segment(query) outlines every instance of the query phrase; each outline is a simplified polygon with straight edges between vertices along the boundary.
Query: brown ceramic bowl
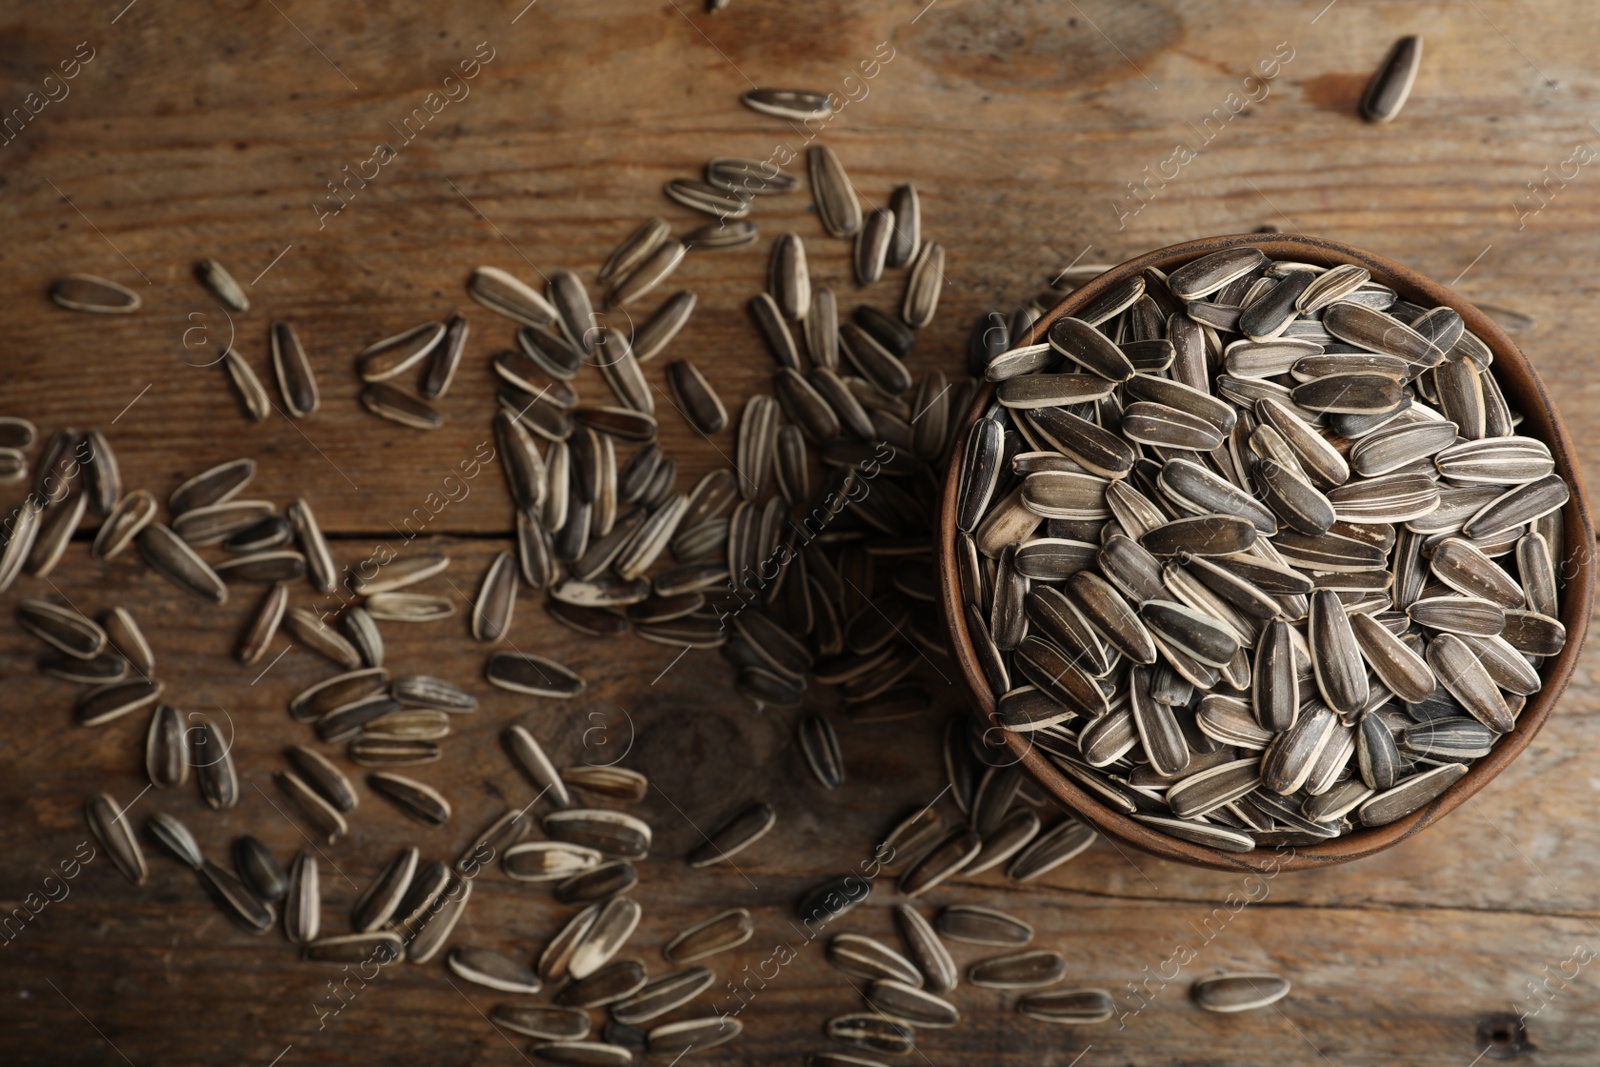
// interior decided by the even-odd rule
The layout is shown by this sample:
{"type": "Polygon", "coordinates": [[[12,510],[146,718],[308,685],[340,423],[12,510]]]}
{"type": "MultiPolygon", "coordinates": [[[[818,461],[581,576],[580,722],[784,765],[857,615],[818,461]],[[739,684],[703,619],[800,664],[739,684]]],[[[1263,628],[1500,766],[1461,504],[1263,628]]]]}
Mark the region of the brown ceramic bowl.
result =
{"type": "MultiPolygon", "coordinates": [[[[1020,733],[996,730],[1031,776],[1062,805],[1101,832],[1168,860],[1216,869],[1241,871],[1313,869],[1368,856],[1416,835],[1473,796],[1505,768],[1532,740],[1556,705],[1576,665],[1590,617],[1594,577],[1593,539],[1587,501],[1574,448],[1531,362],[1496,324],[1452,291],[1390,260],[1327,239],[1253,234],[1207,238],[1160,249],[1121,264],[1073,292],[1040,318],[1026,337],[1013,343],[1035,343],[1057,319],[1070,315],[1111,286],[1152,266],[1167,272],[1201,255],[1243,245],[1255,245],[1271,257],[1327,265],[1348,261],[1368,268],[1374,280],[1395,288],[1402,297],[1424,305],[1453,307],[1494,353],[1493,370],[1511,407],[1525,417],[1520,429],[1549,445],[1557,471],[1571,485],[1572,497],[1566,509],[1561,620],[1569,636],[1563,652],[1542,664],[1543,689],[1527,701],[1515,728],[1449,790],[1427,806],[1389,825],[1357,830],[1333,840],[1282,851],[1264,848],[1250,853],[1230,853],[1172,838],[1105,806],[1061,772],[1020,733]]],[[[946,483],[940,523],[940,561],[943,607],[954,650],[977,715],[985,726],[995,725],[995,704],[981,673],[963,616],[955,552],[955,502],[960,463],[952,463],[946,483]]],[[[957,441],[965,442],[967,432],[994,398],[994,386],[988,384],[965,415],[957,441]]]]}

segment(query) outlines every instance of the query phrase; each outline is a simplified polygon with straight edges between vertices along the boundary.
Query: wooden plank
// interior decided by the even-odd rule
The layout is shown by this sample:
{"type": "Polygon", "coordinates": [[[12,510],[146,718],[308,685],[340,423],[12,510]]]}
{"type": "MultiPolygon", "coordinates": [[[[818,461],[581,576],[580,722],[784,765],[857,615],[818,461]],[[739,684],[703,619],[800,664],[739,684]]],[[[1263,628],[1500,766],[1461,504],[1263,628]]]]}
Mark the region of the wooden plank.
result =
{"type": "MultiPolygon", "coordinates": [[[[492,353],[512,343],[512,327],[466,299],[463,280],[481,262],[531,278],[561,266],[591,276],[615,242],[652,214],[681,234],[702,223],[658,190],[713,156],[800,151],[807,135],[735,104],[750,83],[828,87],[857,97],[823,131],[872,205],[907,178],[919,183],[927,230],[947,245],[947,288],[913,365],[958,374],[972,317],[1031,298],[1072,258],[1110,262],[1181,239],[1271,225],[1334,237],[1404,261],[1478,299],[1533,316],[1519,338],[1587,456],[1600,454],[1589,344],[1597,324],[1588,237],[1600,219],[1587,168],[1560,167],[1588,139],[1595,12],[1576,4],[1479,3],[1417,21],[1410,5],[1077,5],[738,1],[714,17],[684,5],[425,5],[405,0],[376,15],[280,4],[194,17],[151,3],[117,12],[75,2],[16,19],[0,37],[0,99],[14,108],[87,39],[95,58],[7,144],[0,291],[9,293],[2,413],[109,431],[128,482],[165,497],[188,473],[242,454],[262,463],[251,496],[311,499],[346,564],[376,550],[444,549],[456,561],[440,590],[464,602],[511,525],[498,470],[447,483],[490,437],[492,353]],[[468,358],[431,436],[380,423],[358,407],[353,355],[373,339],[457,309],[473,323],[468,358]],[[266,326],[295,322],[318,365],[324,406],[311,420],[246,423],[210,362],[227,338],[264,374],[266,326]],[[1417,90],[1397,124],[1373,129],[1353,117],[1354,98],[1395,35],[1422,30],[1429,44],[1417,90]],[[1259,101],[1212,125],[1205,149],[1137,201],[1127,194],[1197,130],[1283,41],[1293,50],[1259,101]],[[120,319],[67,314],[44,297],[51,278],[68,271],[99,272],[140,290],[145,310],[120,319]],[[252,310],[231,325],[188,275],[198,257],[217,256],[251,287],[252,310]],[[471,88],[403,144],[402,122],[485,42],[471,88]],[[358,169],[381,140],[399,149],[334,217],[327,183],[358,169]]],[[[1542,1063],[1589,1063],[1600,1040],[1593,981],[1568,961],[1594,942],[1596,842],[1582,759],[1600,740],[1591,668],[1523,759],[1449,822],[1382,856],[1331,871],[1281,878],[1224,924],[1230,893],[1262,893],[1232,876],[1177,867],[1102,844],[1029,888],[987,874],[940,889],[929,904],[986,903],[1019,913],[1069,958],[1072,980],[1113,990],[1124,1022],[1066,1032],[1019,1019],[1008,997],[961,988],[962,1027],[919,1037],[925,1060],[946,1063],[1472,1063],[1484,1015],[1523,1010],[1542,1063]],[[1231,1018],[1200,1014],[1185,998],[1193,977],[1232,968],[1275,969],[1296,983],[1278,1010],[1231,1018]],[[1159,986],[1180,941],[1198,956],[1159,986]]],[[[642,866],[645,918],[631,950],[662,974],[659,947],[678,930],[722,906],[749,906],[760,931],[749,945],[710,962],[720,979],[703,1003],[732,1011],[748,981],[747,1035],[708,1061],[791,1063],[826,1045],[820,1025],[858,997],[791,924],[793,900],[818,877],[860,864],[895,818],[940,793],[939,728],[962,702],[930,663],[937,712],[912,724],[839,724],[851,779],[832,794],[811,780],[792,742],[796,712],[749,709],[720,658],[636,642],[591,643],[553,624],[525,598],[511,640],[582,670],[591,688],[572,703],[520,698],[487,687],[463,620],[385,630],[391,663],[469,684],[484,702],[419,777],[447,788],[457,812],[446,828],[425,831],[367,794],[349,839],[327,851],[325,924],[338,929],[356,893],[405,839],[448,860],[497,812],[534,796],[499,751],[498,729],[525,720],[563,761],[608,760],[633,735],[628,763],[651,775],[655,854],[642,866]],[[726,870],[692,873],[679,860],[717,820],[756,795],[772,799],[780,828],[726,870]],[[771,974],[780,940],[795,958],[771,974]]],[[[276,931],[258,939],[231,927],[178,865],[152,852],[149,882],[135,891],[99,856],[0,949],[0,1038],[16,1064],[83,1062],[518,1062],[529,1042],[496,1033],[482,1015],[503,998],[426,968],[390,967],[322,1026],[334,970],[301,965],[276,931]]],[[[262,676],[227,659],[255,590],[213,610],[169,588],[131,555],[96,565],[78,543],[46,584],[25,578],[4,599],[56,591],[91,612],[124,602],[149,628],[174,703],[233,721],[244,795],[238,809],[212,814],[191,789],[141,796],[131,817],[167,810],[186,820],[214,859],[247,830],[284,858],[305,844],[269,782],[283,746],[309,734],[284,716],[287,697],[333,669],[296,647],[262,676]]],[[[94,791],[139,796],[143,714],[92,731],[70,725],[71,687],[34,675],[35,645],[9,625],[0,634],[8,724],[0,748],[0,905],[37,905],[86,835],[80,805],[94,791]]],[[[680,286],[700,294],[695,321],[646,375],[660,389],[665,358],[694,358],[734,406],[765,385],[772,368],[742,304],[761,285],[770,238],[792,228],[842,305],[898,306],[900,276],[858,293],[844,243],[825,239],[803,192],[759,203],[760,244],[692,254],[666,288],[611,319],[623,326],[680,286]]],[[[491,870],[480,881],[456,939],[532,956],[569,910],[491,870]]],[[[679,487],[728,461],[732,433],[701,440],[657,393],[664,447],[680,462],[679,487]]],[[[889,937],[892,885],[834,926],[889,937]]],[[[583,371],[584,396],[604,395],[594,371],[583,371]]]]}

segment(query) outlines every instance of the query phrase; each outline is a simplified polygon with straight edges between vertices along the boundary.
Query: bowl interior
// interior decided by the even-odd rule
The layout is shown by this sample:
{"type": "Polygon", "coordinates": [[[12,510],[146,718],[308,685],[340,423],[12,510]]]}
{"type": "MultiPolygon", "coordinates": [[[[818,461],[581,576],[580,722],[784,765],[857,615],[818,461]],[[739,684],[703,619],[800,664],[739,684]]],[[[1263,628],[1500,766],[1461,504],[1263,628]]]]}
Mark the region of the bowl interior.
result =
{"type": "MultiPolygon", "coordinates": [[[[1419,810],[1385,826],[1359,829],[1328,842],[1234,854],[1172,838],[1105,806],[1032,747],[1027,734],[996,729],[1021,765],[1066,808],[1101,832],[1173,861],[1226,870],[1289,870],[1322,867],[1371,855],[1411,837],[1473,796],[1525,748],[1549,716],[1573,672],[1588,627],[1593,595],[1593,538],[1587,499],[1573,446],[1539,378],[1527,358],[1494,322],[1452,291],[1391,260],[1334,241],[1296,236],[1248,234],[1206,238],[1160,249],[1121,264],[1070,294],[1043,315],[1017,344],[1037,343],[1057,319],[1070,315],[1110,287],[1151,267],[1167,271],[1210,252],[1246,245],[1258,247],[1270,257],[1323,265],[1354,262],[1369,269],[1373,280],[1394,288],[1401,297],[1426,306],[1451,306],[1494,354],[1492,369],[1512,410],[1524,416],[1519,431],[1547,443],[1573,494],[1564,514],[1561,619],[1569,636],[1564,649],[1541,666],[1542,690],[1528,699],[1514,729],[1444,794],[1419,810]]],[[[961,464],[952,462],[947,476],[940,523],[940,562],[944,616],[976,713],[986,727],[995,727],[995,703],[983,678],[964,619],[955,553],[955,499],[961,464]]],[[[956,439],[964,444],[967,433],[994,398],[994,384],[985,384],[965,416],[956,439]]]]}

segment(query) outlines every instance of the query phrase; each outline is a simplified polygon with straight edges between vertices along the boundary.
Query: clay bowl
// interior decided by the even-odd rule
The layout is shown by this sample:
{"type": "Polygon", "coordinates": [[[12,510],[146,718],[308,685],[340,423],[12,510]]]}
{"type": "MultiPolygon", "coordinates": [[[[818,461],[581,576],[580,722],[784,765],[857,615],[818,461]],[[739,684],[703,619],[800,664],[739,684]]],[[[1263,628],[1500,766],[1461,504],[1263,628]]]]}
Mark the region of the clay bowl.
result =
{"type": "MultiPolygon", "coordinates": [[[[1253,234],[1215,237],[1169,246],[1123,263],[1073,292],[1045,314],[1019,343],[1035,343],[1058,318],[1068,316],[1113,285],[1154,266],[1168,273],[1194,258],[1223,249],[1253,244],[1271,257],[1327,265],[1350,261],[1368,268],[1374,280],[1395,288],[1402,297],[1427,306],[1451,306],[1494,353],[1493,370],[1512,409],[1524,415],[1521,431],[1549,445],[1558,471],[1574,493],[1565,511],[1565,559],[1559,564],[1565,579],[1561,617],[1569,636],[1563,652],[1542,664],[1543,689],[1528,700],[1513,732],[1507,735],[1459,781],[1429,805],[1393,823],[1375,828],[1362,828],[1330,841],[1282,849],[1262,848],[1250,853],[1230,853],[1172,838],[1109,808],[1066,776],[1027,741],[1027,735],[995,728],[995,703],[985,683],[963,617],[955,551],[955,504],[960,462],[952,463],[946,482],[940,522],[941,607],[975,712],[991,738],[999,736],[1035,781],[1067,809],[1100,832],[1165,859],[1208,868],[1237,871],[1314,869],[1369,856],[1418,834],[1476,794],[1527,747],[1552,712],[1574,671],[1589,621],[1593,596],[1594,554],[1588,503],[1572,442],[1530,361],[1495,323],[1452,291],[1388,259],[1332,241],[1294,236],[1253,234]]],[[[963,444],[973,423],[993,401],[995,386],[986,384],[965,416],[956,439],[963,444]]]]}

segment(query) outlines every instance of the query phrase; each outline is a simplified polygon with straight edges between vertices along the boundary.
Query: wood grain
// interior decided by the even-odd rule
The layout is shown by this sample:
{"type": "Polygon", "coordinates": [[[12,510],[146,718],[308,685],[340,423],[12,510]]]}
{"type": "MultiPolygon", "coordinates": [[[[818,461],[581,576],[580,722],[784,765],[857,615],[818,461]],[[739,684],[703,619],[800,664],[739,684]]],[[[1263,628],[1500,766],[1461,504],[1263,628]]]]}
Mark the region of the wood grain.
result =
{"type": "MultiPolygon", "coordinates": [[[[1402,4],[899,2],[737,0],[714,16],[685,3],[392,4],[375,11],[296,2],[105,6],[69,1],[0,24],[0,112],[9,115],[87,40],[95,57],[0,150],[0,292],[7,293],[2,414],[108,431],[128,483],[164,496],[191,472],[241,454],[261,461],[251,496],[311,499],[343,563],[405,537],[405,521],[489,435],[492,356],[512,331],[464,295],[471,267],[591,273],[639,220],[661,214],[681,234],[702,223],[658,192],[717,154],[763,158],[807,135],[736,104],[751,84],[837,89],[885,44],[893,55],[822,134],[874,206],[901,180],[918,182],[926,226],[949,250],[940,316],[918,341],[914,368],[958,372],[971,319],[1029,298],[1074,258],[1109,263],[1180,240],[1271,225],[1335,238],[1406,263],[1472,298],[1533,316],[1518,340],[1560,405],[1594,485],[1600,441],[1592,239],[1600,214],[1588,166],[1552,182],[1536,215],[1529,190],[1592,138],[1594,8],[1491,0],[1433,11],[1402,4]],[[430,436],[390,426],[359,409],[352,357],[372,340],[455,310],[472,322],[468,359],[430,436]],[[312,419],[245,422],[213,366],[230,326],[189,273],[200,256],[218,257],[250,288],[253,309],[233,322],[238,351],[264,372],[268,322],[293,321],[320,371],[324,405],[312,419]],[[1261,100],[1242,109],[1134,215],[1124,197],[1283,43],[1293,50],[1261,100]],[[1396,36],[1411,31],[1429,41],[1414,95],[1396,124],[1370,128],[1353,111],[1360,86],[1396,36]],[[70,270],[104,274],[140,291],[145,309],[125,318],[70,314],[47,301],[49,281],[70,270]],[[407,144],[396,128],[482,41],[494,58],[407,144]],[[398,154],[320,228],[314,207],[382,141],[398,154]]],[[[1115,991],[1124,1022],[1066,1032],[1019,1019],[1004,996],[961,988],[962,1027],[922,1035],[916,1060],[937,1064],[1472,1064],[1480,1018],[1522,1010],[1541,1064],[1589,1064],[1600,1045],[1600,996],[1575,954],[1597,943],[1591,753],[1600,742],[1592,649],[1543,733],[1488,790],[1418,839],[1353,866],[1274,879],[1234,916],[1227,902],[1244,881],[1098,846],[1024,889],[989,874],[938,889],[929,905],[977,901],[1021,914],[1070,959],[1072,981],[1115,991]],[[1194,976],[1232,968],[1276,969],[1296,984],[1277,1009],[1237,1017],[1205,1016],[1186,1000],[1194,976]],[[1180,941],[1197,955],[1161,986],[1180,941]]],[[[350,838],[327,851],[325,924],[334,927],[402,840],[448,860],[495,814],[534,795],[498,749],[503,724],[526,721],[565,763],[592,757],[601,720],[655,787],[641,809],[659,835],[639,892],[646,915],[631,951],[663,974],[658,948],[680,928],[726,905],[752,909],[757,939],[712,963],[720,982],[745,982],[784,940],[795,956],[749,998],[742,1041],[705,1054],[710,1063],[794,1063],[826,1045],[821,1023],[859,999],[788,918],[804,887],[865,860],[892,820],[939,795],[938,736],[960,700],[929,665],[940,706],[923,722],[840,726],[850,780],[833,794],[816,786],[793,748],[794,711],[752,711],[719,658],[634,641],[586,642],[522,602],[510,640],[582,670],[591,688],[568,704],[490,690],[462,615],[432,626],[385,625],[392,663],[471,685],[484,704],[416,776],[445,787],[457,806],[447,827],[424,831],[366,791],[350,838]],[[680,861],[704,830],[757,795],[775,804],[779,828],[727,869],[693,873],[680,861]]],[[[0,1039],[7,1064],[521,1063],[529,1042],[497,1033],[483,1017],[501,997],[448,979],[441,965],[389,967],[319,1031],[330,972],[297,962],[278,932],[257,939],[230,926],[177,864],[152,853],[149,881],[135,891],[100,856],[0,950],[0,1039]]],[[[172,701],[234,722],[244,799],[230,813],[207,812],[192,788],[139,798],[134,821],[162,809],[186,820],[214,859],[247,830],[285,858],[304,844],[269,782],[283,747],[308,735],[283,712],[289,695],[332,670],[296,647],[259,679],[227,658],[254,591],[213,610],[174,591],[131,556],[96,565],[79,542],[46,583],[24,578],[3,599],[57,592],[90,611],[125,603],[149,629],[172,701]]],[[[139,795],[143,715],[90,731],[71,725],[72,687],[34,674],[35,644],[1,626],[0,904],[21,908],[86,836],[80,805],[92,791],[139,795]]],[[[826,240],[803,193],[761,201],[757,246],[695,253],[636,316],[680,286],[697,291],[701,309],[670,351],[710,373],[731,404],[766,386],[772,365],[742,306],[762,282],[770,238],[790,228],[807,239],[814,277],[853,304],[898,305],[900,275],[858,295],[843,243],[826,240]]],[[[452,555],[450,582],[467,594],[511,529],[508,497],[492,467],[426,524],[427,545],[452,555]]],[[[454,939],[533,956],[565,914],[543,893],[486,872],[454,939]]],[[[733,435],[701,439],[659,397],[663,443],[680,464],[680,487],[727,460],[733,435]]],[[[886,881],[835,927],[889,936],[893,886],[886,881]]],[[[721,983],[703,1003],[738,1006],[721,983]]]]}

